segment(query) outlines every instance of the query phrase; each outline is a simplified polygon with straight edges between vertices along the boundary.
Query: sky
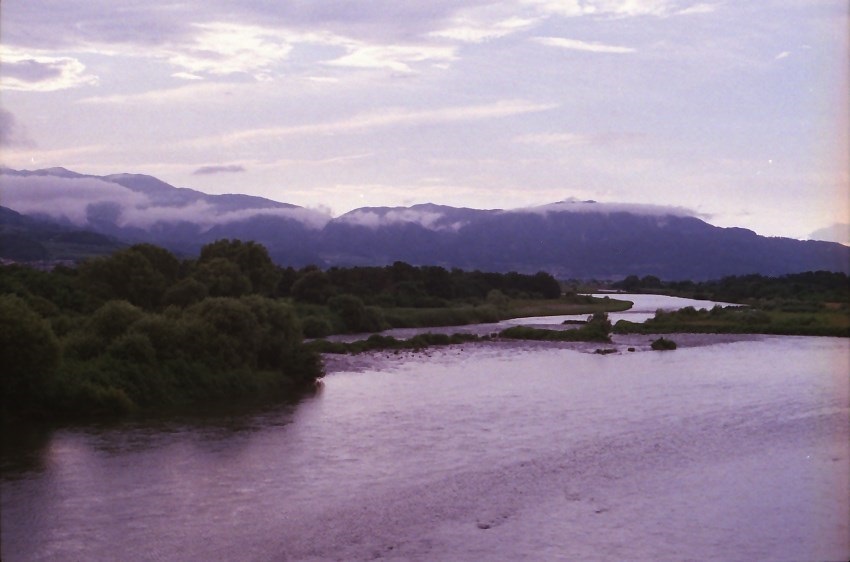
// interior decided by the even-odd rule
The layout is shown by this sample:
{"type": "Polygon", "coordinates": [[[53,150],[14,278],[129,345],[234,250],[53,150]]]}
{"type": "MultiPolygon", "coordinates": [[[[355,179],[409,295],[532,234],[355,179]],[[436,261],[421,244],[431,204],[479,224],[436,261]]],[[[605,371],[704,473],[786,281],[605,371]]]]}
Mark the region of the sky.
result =
{"type": "Polygon", "coordinates": [[[717,226],[742,226],[768,236],[847,238],[850,209],[848,1],[844,0],[706,0],[364,0],[357,2],[318,0],[146,0],[3,0],[0,10],[0,164],[20,170],[61,166],[85,174],[141,173],[208,193],[248,193],[337,215],[363,206],[405,206],[425,202],[486,209],[532,207],[570,199],[683,207],[717,226]]]}

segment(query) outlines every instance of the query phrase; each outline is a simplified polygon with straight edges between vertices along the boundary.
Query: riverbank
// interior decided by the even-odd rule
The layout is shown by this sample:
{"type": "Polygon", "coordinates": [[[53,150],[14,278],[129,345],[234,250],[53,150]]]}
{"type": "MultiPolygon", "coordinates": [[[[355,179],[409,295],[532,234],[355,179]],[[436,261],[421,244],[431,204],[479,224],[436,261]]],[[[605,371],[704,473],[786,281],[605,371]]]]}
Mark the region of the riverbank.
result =
{"type": "MultiPolygon", "coordinates": [[[[371,349],[356,353],[322,353],[322,361],[326,377],[341,372],[364,372],[392,368],[396,365],[431,357],[451,357],[462,358],[473,350],[476,355],[491,356],[509,356],[515,353],[563,349],[586,354],[596,354],[596,349],[613,349],[617,355],[652,352],[651,345],[657,336],[640,334],[612,334],[610,343],[602,345],[596,342],[568,341],[551,341],[523,339],[491,338],[484,337],[471,341],[449,345],[399,349],[371,349]]],[[[758,342],[774,337],[786,337],[755,334],[717,334],[684,333],[672,335],[672,339],[677,343],[679,350],[745,342],[758,342]]]]}

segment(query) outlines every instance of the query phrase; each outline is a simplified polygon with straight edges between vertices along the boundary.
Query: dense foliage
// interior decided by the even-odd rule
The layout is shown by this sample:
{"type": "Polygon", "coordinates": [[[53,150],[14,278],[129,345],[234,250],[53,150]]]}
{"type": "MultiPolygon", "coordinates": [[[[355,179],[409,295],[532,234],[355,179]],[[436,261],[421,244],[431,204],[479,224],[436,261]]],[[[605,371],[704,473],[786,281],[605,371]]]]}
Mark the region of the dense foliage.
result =
{"type": "Polygon", "coordinates": [[[668,334],[675,333],[757,333],[766,334],[850,337],[850,316],[846,308],[831,308],[815,303],[810,310],[769,310],[756,307],[716,306],[711,309],[698,309],[687,307],[674,311],[657,311],[654,317],[642,323],[634,323],[623,320],[618,321],[613,328],[616,333],[668,334]]]}
{"type": "Polygon", "coordinates": [[[332,295],[347,294],[356,296],[369,305],[405,307],[434,307],[445,306],[449,300],[483,300],[494,290],[513,298],[536,298],[553,299],[561,296],[561,287],[554,277],[544,272],[529,275],[512,272],[504,274],[475,271],[469,272],[458,269],[449,270],[438,266],[426,266],[416,267],[403,262],[396,262],[390,266],[376,267],[331,268],[325,272],[309,267],[289,277],[292,281],[291,294],[297,300],[316,303],[326,302],[332,295]]]}
{"type": "Polygon", "coordinates": [[[499,333],[501,337],[516,339],[548,341],[581,341],[610,343],[611,323],[605,312],[594,313],[580,328],[555,330],[535,328],[526,326],[515,326],[504,330],[499,333]]]}
{"type": "Polygon", "coordinates": [[[613,284],[614,288],[635,292],[648,292],[742,304],[747,306],[715,307],[711,310],[688,307],[672,312],[659,311],[653,319],[641,324],[619,321],[614,330],[621,333],[673,333],[677,332],[722,333],[758,333],[787,335],[850,336],[850,278],[846,274],[823,271],[816,271],[773,277],[758,275],[735,276],[704,282],[681,281],[677,282],[666,282],[651,276],[640,278],[632,276],[613,284]]]}
{"type": "Polygon", "coordinates": [[[413,266],[399,262],[387,267],[333,268],[325,272],[313,266],[298,270],[276,266],[263,245],[237,240],[219,240],[203,247],[197,259],[182,260],[165,249],[149,244],[138,244],[82,262],[77,268],[59,266],[49,272],[16,265],[0,267],[0,350],[4,366],[0,387],[3,413],[44,416],[112,414],[282,394],[312,383],[322,373],[316,348],[303,345],[302,337],[344,332],[375,332],[391,326],[454,324],[499,320],[499,311],[511,297],[560,298],[560,285],[549,275],[496,274],[413,266]]]}
{"type": "Polygon", "coordinates": [[[310,385],[322,374],[318,354],[303,346],[301,324],[292,305],[273,296],[280,275],[261,245],[236,241],[220,241],[205,247],[197,261],[181,261],[166,250],[144,243],[81,264],[77,269],[58,268],[48,272],[10,265],[0,269],[0,353],[4,366],[0,383],[3,415],[55,416],[86,416],[167,409],[188,405],[282,396],[310,385]]]}
{"type": "Polygon", "coordinates": [[[685,281],[663,281],[654,276],[646,276],[642,278],[633,275],[612,284],[613,288],[631,292],[644,292],[659,293],[692,298],[744,304],[755,304],[770,308],[780,308],[797,303],[839,303],[850,304],[850,278],[847,274],[825,271],[817,271],[785,275],[778,277],[769,277],[757,274],[741,276],[728,276],[717,280],[701,282],[685,281]]]}

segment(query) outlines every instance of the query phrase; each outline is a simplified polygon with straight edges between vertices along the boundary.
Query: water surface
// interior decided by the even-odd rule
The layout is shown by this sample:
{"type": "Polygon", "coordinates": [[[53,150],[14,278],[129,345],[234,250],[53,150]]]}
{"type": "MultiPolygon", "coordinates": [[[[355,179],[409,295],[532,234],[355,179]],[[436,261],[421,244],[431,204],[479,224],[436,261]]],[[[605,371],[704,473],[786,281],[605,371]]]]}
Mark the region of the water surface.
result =
{"type": "Polygon", "coordinates": [[[295,404],[248,414],[69,428],[36,434],[4,452],[2,479],[2,560],[20,560],[518,560],[846,560],[850,551],[848,524],[850,403],[848,343],[842,339],[756,336],[737,341],[728,337],[700,336],[673,353],[635,352],[598,357],[581,347],[487,343],[401,354],[374,354],[339,360],[320,393],[295,404]]]}

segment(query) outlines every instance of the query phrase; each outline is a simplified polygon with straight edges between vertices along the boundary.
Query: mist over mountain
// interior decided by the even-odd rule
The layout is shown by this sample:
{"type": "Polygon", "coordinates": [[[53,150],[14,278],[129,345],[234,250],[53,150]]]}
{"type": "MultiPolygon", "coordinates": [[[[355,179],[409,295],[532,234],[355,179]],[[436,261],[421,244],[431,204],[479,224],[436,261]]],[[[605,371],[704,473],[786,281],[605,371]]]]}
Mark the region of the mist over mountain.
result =
{"type": "Polygon", "coordinates": [[[59,226],[130,243],[143,241],[158,244],[180,254],[194,255],[204,244],[222,238],[252,239],[265,245],[275,261],[283,265],[303,266],[312,263],[322,266],[383,265],[396,261],[480,270],[532,272],[544,270],[562,278],[622,278],[628,275],[654,275],[664,279],[710,279],[727,275],[755,273],[775,275],[814,270],[850,272],[850,248],[837,243],[765,237],[746,229],[715,227],[682,208],[569,200],[537,207],[509,210],[483,210],[426,204],[403,207],[373,207],[357,209],[336,218],[314,210],[249,195],[211,195],[185,188],[177,188],[149,175],[125,174],[102,176],[83,175],[61,168],[21,172],[5,168],[1,169],[2,205],[16,212],[0,214],[0,257],[19,260],[21,243],[36,249],[38,239],[27,240],[19,215],[59,226]],[[17,221],[13,234],[11,216],[17,221]]]}

